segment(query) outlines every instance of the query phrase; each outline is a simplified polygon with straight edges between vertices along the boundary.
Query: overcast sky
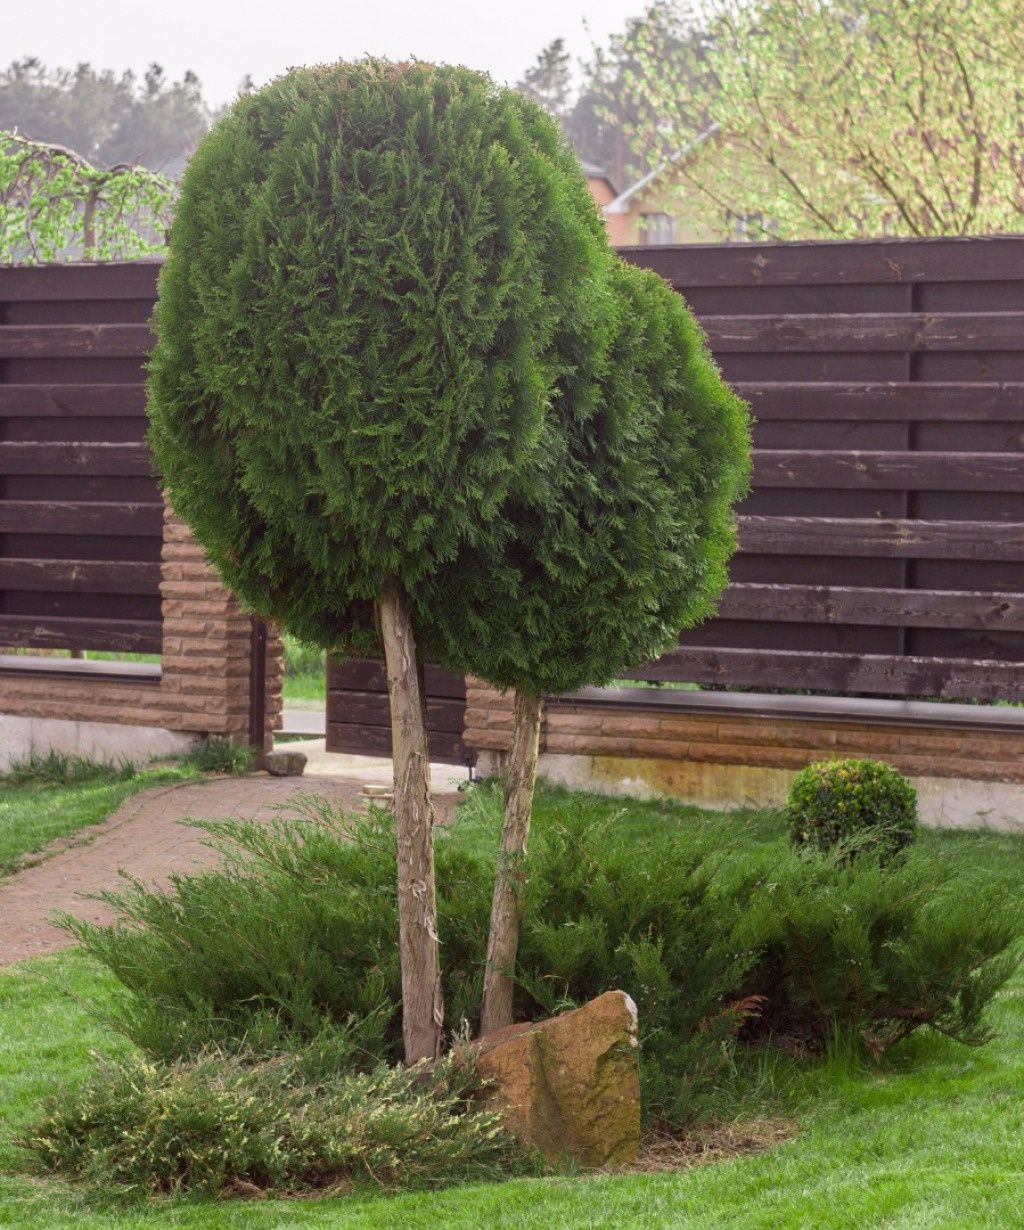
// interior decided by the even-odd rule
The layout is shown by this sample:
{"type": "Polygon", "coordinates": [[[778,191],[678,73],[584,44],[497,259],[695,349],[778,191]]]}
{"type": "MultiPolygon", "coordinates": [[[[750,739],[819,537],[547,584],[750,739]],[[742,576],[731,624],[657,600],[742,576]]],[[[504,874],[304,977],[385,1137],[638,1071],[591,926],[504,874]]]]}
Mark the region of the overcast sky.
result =
{"type": "Polygon", "coordinates": [[[207,98],[216,104],[229,100],[247,71],[259,85],[290,66],[372,54],[458,63],[488,71],[501,81],[516,81],[543,46],[558,36],[564,37],[575,57],[589,54],[590,34],[599,44],[645,6],[645,0],[507,0],[500,4],[484,0],[172,0],[160,3],[143,0],[0,0],[0,63],[34,54],[50,65],[71,66],[86,59],[98,67],[142,69],[155,59],[175,78],[190,67],[201,77],[207,98]]]}

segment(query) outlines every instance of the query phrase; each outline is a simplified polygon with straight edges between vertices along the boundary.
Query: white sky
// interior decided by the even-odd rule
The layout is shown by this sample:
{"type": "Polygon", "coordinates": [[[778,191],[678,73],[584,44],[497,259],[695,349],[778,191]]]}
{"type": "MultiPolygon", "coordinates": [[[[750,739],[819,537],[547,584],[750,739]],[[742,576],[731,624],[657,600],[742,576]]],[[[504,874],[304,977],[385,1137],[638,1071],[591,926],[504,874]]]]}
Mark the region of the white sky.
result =
{"type": "Polygon", "coordinates": [[[410,57],[461,64],[491,72],[500,81],[516,81],[546,43],[561,35],[575,57],[588,57],[592,39],[600,44],[646,6],[641,0],[406,0],[176,0],[0,0],[0,63],[33,54],[48,64],[70,67],[85,59],[97,66],[141,71],[149,61],[158,60],[173,79],[190,67],[201,77],[207,99],[217,104],[229,100],[246,72],[260,84],[291,66],[375,54],[397,59],[410,57]]]}

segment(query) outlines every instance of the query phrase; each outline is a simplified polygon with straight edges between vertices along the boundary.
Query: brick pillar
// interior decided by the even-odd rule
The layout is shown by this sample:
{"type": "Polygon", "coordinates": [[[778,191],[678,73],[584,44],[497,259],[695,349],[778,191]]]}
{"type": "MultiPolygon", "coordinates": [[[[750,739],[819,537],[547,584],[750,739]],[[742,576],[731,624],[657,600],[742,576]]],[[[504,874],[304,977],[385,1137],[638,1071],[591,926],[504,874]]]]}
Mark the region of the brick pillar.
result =
{"type": "MultiPolygon", "coordinates": [[[[161,698],[165,724],[168,728],[224,735],[244,742],[248,737],[250,669],[250,619],[220,581],[187,527],[168,508],[165,513],[161,583],[163,630],[161,698]]],[[[266,677],[266,735],[280,725],[283,648],[280,638],[272,629],[268,634],[266,677]]]]}

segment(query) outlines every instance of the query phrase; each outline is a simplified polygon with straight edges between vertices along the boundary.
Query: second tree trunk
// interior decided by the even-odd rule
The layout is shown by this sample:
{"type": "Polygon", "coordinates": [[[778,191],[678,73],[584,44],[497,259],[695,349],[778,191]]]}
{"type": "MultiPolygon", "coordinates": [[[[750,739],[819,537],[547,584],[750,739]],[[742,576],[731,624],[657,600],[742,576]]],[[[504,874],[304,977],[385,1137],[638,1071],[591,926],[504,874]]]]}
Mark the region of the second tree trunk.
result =
{"type": "Polygon", "coordinates": [[[394,794],[404,1051],[406,1064],[440,1056],[444,1013],[440,974],[433,841],[433,812],[429,779],[429,759],[422,680],[414,633],[405,593],[396,579],[386,578],[379,599],[380,631],[384,646],[393,740],[394,794]]]}
{"type": "Polygon", "coordinates": [[[525,889],[525,866],[538,758],[543,697],[522,687],[515,692],[513,738],[504,793],[504,822],[492,906],[481,1019],[481,1035],[513,1023],[514,972],[517,955],[525,889]]]}

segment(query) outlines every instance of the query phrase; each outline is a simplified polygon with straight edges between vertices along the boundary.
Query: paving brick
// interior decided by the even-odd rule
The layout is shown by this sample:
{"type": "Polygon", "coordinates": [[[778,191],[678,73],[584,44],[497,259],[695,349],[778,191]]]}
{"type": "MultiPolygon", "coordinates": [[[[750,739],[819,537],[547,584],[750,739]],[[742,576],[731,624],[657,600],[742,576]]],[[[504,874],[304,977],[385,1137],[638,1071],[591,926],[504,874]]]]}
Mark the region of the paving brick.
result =
{"type": "MultiPolygon", "coordinates": [[[[105,903],[81,898],[80,894],[96,894],[119,886],[119,868],[148,884],[163,886],[173,872],[189,871],[215,864],[221,856],[202,844],[202,834],[180,823],[191,815],[207,819],[250,818],[270,823],[301,794],[315,792],[352,811],[360,806],[361,778],[334,776],[281,779],[260,775],[150,788],[131,798],[106,821],[52,847],[52,856],[0,882],[0,966],[65,948],[73,941],[50,922],[54,912],[65,911],[99,924],[111,921],[114,913],[105,903]]],[[[440,793],[436,797],[439,812],[453,805],[455,796],[440,793]]]]}

